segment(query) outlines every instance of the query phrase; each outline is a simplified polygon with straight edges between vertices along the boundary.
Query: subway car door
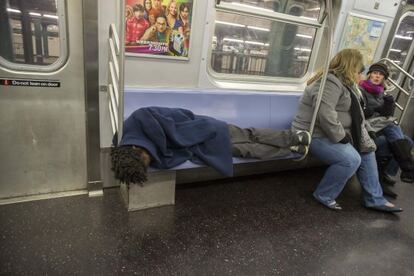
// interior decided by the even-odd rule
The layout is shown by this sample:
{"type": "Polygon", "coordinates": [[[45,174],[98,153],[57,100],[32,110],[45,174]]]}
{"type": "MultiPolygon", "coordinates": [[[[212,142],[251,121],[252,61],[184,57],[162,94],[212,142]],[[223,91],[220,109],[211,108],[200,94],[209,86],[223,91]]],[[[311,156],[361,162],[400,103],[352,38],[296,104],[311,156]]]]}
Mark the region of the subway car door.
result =
{"type": "Polygon", "coordinates": [[[87,185],[87,156],[84,74],[82,4],[82,0],[2,0],[0,5],[0,115],[0,203],[17,201],[25,196],[35,196],[63,195],[71,193],[82,193],[87,185]]]}
{"type": "MultiPolygon", "coordinates": [[[[386,51],[386,57],[388,57],[405,70],[412,75],[414,74],[414,68],[413,64],[414,58],[414,0],[409,0],[399,7],[400,9],[394,21],[393,33],[390,34],[388,44],[386,51]]],[[[412,136],[414,133],[414,125],[411,118],[414,116],[414,102],[411,100],[410,104],[407,109],[402,122],[402,126],[408,135],[412,136]]],[[[407,92],[411,92],[414,87],[414,82],[398,71],[391,67],[391,72],[390,76],[397,81],[399,85],[403,86],[407,92]]],[[[408,100],[408,96],[399,90],[392,91],[395,95],[398,103],[404,107],[408,100]]],[[[396,108],[396,113],[397,117],[401,116],[401,111],[396,108]]]]}
{"type": "MultiPolygon", "coordinates": [[[[410,28],[407,32],[412,42],[411,51],[409,51],[405,68],[408,73],[412,76],[414,76],[414,4],[410,6],[411,10],[408,13],[411,20],[409,24],[410,28]]],[[[410,102],[403,119],[402,126],[408,135],[412,138],[414,137],[414,120],[413,122],[414,114],[414,101],[412,96],[410,102]]],[[[408,93],[412,93],[414,89],[414,80],[408,77],[405,77],[403,83],[403,87],[408,93]]],[[[400,93],[399,102],[404,105],[408,100],[408,96],[403,93],[400,93]]]]}

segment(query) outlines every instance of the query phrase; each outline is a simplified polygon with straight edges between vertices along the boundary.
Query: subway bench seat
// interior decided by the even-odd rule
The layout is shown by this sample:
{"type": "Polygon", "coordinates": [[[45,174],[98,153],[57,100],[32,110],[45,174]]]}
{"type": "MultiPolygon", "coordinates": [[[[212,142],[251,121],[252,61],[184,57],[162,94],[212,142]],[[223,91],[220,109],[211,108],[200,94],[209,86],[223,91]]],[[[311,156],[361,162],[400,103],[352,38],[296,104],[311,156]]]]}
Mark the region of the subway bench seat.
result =
{"type": "MultiPolygon", "coordinates": [[[[143,89],[126,87],[124,93],[124,120],[135,110],[143,107],[158,106],[189,109],[196,114],[209,116],[244,128],[248,127],[282,129],[289,129],[297,110],[301,92],[269,92],[222,90],[209,90],[143,89]]],[[[175,201],[176,172],[180,170],[186,170],[199,168],[203,166],[188,161],[168,170],[161,170],[150,167],[148,171],[148,181],[142,185],[129,185],[121,184],[121,193],[129,211],[138,210],[167,205],[173,205],[175,201]]],[[[233,158],[233,165],[261,162],[269,162],[256,159],[233,158]]],[[[282,159],[291,159],[301,157],[293,154],[282,159]]]]}

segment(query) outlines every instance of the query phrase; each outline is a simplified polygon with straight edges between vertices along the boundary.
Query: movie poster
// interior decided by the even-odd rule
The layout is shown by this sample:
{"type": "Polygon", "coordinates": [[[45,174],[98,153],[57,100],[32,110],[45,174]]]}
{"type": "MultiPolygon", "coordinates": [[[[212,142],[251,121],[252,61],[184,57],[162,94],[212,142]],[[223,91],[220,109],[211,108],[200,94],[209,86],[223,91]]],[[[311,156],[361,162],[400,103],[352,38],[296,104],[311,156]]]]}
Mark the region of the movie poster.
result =
{"type": "Polygon", "coordinates": [[[180,59],[188,59],[189,48],[190,44],[191,28],[193,5],[194,0],[126,0],[125,14],[125,52],[130,55],[138,55],[155,56],[172,57],[180,59]]]}

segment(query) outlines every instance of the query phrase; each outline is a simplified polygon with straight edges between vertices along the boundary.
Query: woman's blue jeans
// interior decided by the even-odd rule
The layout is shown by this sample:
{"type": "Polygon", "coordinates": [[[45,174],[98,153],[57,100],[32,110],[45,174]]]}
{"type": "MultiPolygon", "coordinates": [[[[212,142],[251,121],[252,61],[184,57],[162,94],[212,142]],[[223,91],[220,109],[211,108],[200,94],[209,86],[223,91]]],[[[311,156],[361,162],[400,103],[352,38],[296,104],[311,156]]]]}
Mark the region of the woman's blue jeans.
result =
{"type": "Polygon", "coordinates": [[[404,139],[405,137],[404,133],[402,131],[401,127],[397,125],[392,123],[393,124],[390,124],[380,131],[380,133],[384,135],[389,143],[391,143],[395,141],[400,139],[404,139]]]}
{"type": "Polygon", "coordinates": [[[379,180],[376,160],[374,152],[368,153],[358,153],[351,144],[332,143],[328,138],[313,138],[310,147],[310,152],[323,162],[329,166],[322,179],[313,194],[315,198],[323,204],[330,205],[339,196],[349,179],[356,173],[359,181],[363,189],[363,197],[365,206],[369,207],[383,205],[387,202],[383,195],[379,180]]]}

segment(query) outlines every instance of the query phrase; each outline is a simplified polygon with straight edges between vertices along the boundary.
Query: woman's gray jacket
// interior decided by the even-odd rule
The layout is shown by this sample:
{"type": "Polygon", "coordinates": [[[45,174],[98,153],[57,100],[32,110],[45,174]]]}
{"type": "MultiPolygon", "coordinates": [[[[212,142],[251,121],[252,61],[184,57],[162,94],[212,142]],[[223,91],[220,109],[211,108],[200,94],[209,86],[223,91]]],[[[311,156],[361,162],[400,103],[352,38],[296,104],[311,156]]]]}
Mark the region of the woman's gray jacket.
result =
{"type": "MultiPolygon", "coordinates": [[[[351,116],[351,92],[334,74],[328,73],[319,110],[313,134],[313,137],[327,137],[332,143],[337,143],[345,137],[346,133],[351,134],[352,117],[351,116]]],[[[297,113],[292,123],[292,130],[309,130],[316,102],[320,84],[320,79],[305,88],[305,91],[300,101],[297,113]]],[[[361,127],[361,143],[360,148],[361,152],[366,152],[375,151],[376,147],[374,141],[369,137],[368,132],[365,127],[365,119],[361,127]]],[[[360,107],[361,116],[364,116],[362,108],[360,107]]]]}
{"type": "MultiPolygon", "coordinates": [[[[328,137],[332,142],[337,143],[345,137],[345,132],[350,133],[352,120],[350,115],[351,99],[350,92],[334,74],[328,74],[318,115],[314,130],[313,137],[328,137]]],[[[320,84],[320,80],[310,85],[305,88],[305,91],[300,101],[298,111],[293,121],[292,126],[294,130],[309,130],[316,102],[320,84]]]]}

